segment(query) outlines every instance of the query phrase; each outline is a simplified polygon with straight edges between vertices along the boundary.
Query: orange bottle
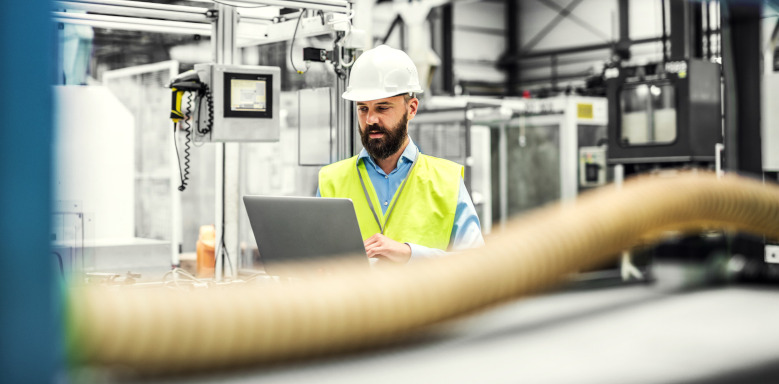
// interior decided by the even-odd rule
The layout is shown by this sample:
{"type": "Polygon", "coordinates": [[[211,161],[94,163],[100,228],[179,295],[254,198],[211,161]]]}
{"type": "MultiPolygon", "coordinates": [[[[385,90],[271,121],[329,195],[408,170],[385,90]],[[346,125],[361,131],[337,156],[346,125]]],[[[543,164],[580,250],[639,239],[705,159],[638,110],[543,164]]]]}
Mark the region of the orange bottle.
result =
{"type": "Polygon", "coordinates": [[[213,278],[215,270],[215,229],[214,225],[204,225],[200,227],[198,240],[196,244],[197,266],[196,273],[198,278],[213,278]]]}

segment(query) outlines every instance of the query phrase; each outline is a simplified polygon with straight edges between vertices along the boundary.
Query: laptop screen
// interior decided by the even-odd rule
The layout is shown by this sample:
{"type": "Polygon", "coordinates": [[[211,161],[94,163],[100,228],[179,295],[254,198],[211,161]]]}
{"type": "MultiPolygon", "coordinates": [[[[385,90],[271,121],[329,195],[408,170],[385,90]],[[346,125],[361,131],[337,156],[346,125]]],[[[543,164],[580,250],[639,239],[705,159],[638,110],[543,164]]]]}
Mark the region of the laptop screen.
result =
{"type": "Polygon", "coordinates": [[[360,264],[369,265],[352,201],[348,199],[332,198],[256,196],[244,196],[244,203],[266,273],[273,274],[282,274],[285,269],[278,267],[310,261],[323,261],[337,259],[345,261],[349,265],[360,264]]]}

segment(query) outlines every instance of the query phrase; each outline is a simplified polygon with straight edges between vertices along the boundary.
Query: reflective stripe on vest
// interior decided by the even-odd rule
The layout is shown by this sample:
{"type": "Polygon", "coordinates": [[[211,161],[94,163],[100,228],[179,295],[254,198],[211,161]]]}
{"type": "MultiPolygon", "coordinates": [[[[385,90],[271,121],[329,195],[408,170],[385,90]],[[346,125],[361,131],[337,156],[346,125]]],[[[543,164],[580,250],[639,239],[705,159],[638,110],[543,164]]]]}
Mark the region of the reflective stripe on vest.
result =
{"type": "Polygon", "coordinates": [[[380,222],[384,224],[384,234],[396,241],[412,243],[445,250],[449,245],[455,214],[460,185],[465,169],[459,164],[446,160],[420,154],[406,178],[404,187],[398,189],[392,199],[392,210],[388,209],[389,216],[383,214],[377,195],[362,160],[356,156],[322,168],[319,175],[320,196],[325,197],[351,198],[354,204],[362,236],[364,240],[377,233],[381,233],[381,229],[374,215],[374,210],[380,222]],[[360,172],[365,186],[364,191],[360,179],[360,172]],[[365,190],[371,201],[367,200],[365,190]],[[372,211],[369,203],[373,205],[372,211]]]}

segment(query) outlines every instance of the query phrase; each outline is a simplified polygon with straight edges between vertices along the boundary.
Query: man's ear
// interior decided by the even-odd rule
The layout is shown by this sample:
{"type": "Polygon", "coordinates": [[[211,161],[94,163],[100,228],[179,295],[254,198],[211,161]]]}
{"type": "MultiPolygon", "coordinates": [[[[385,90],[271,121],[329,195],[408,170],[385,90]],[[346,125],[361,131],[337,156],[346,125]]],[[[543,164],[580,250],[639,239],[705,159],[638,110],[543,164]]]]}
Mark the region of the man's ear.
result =
{"type": "Polygon", "coordinates": [[[408,111],[408,120],[411,120],[416,114],[418,110],[419,102],[420,101],[416,98],[412,98],[409,102],[408,111]]]}

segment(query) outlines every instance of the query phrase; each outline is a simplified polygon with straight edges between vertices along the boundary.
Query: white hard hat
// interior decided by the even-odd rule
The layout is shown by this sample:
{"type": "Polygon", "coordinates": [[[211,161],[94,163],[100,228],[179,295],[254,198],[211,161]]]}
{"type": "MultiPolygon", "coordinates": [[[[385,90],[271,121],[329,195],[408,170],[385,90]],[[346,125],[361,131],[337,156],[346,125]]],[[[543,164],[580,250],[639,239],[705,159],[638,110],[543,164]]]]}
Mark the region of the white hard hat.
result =
{"type": "Polygon", "coordinates": [[[363,53],[356,61],[352,67],[348,86],[342,97],[347,100],[358,101],[369,101],[394,96],[405,93],[419,93],[423,92],[419,82],[419,78],[417,68],[409,56],[404,52],[385,45],[381,45],[363,53]]]}

